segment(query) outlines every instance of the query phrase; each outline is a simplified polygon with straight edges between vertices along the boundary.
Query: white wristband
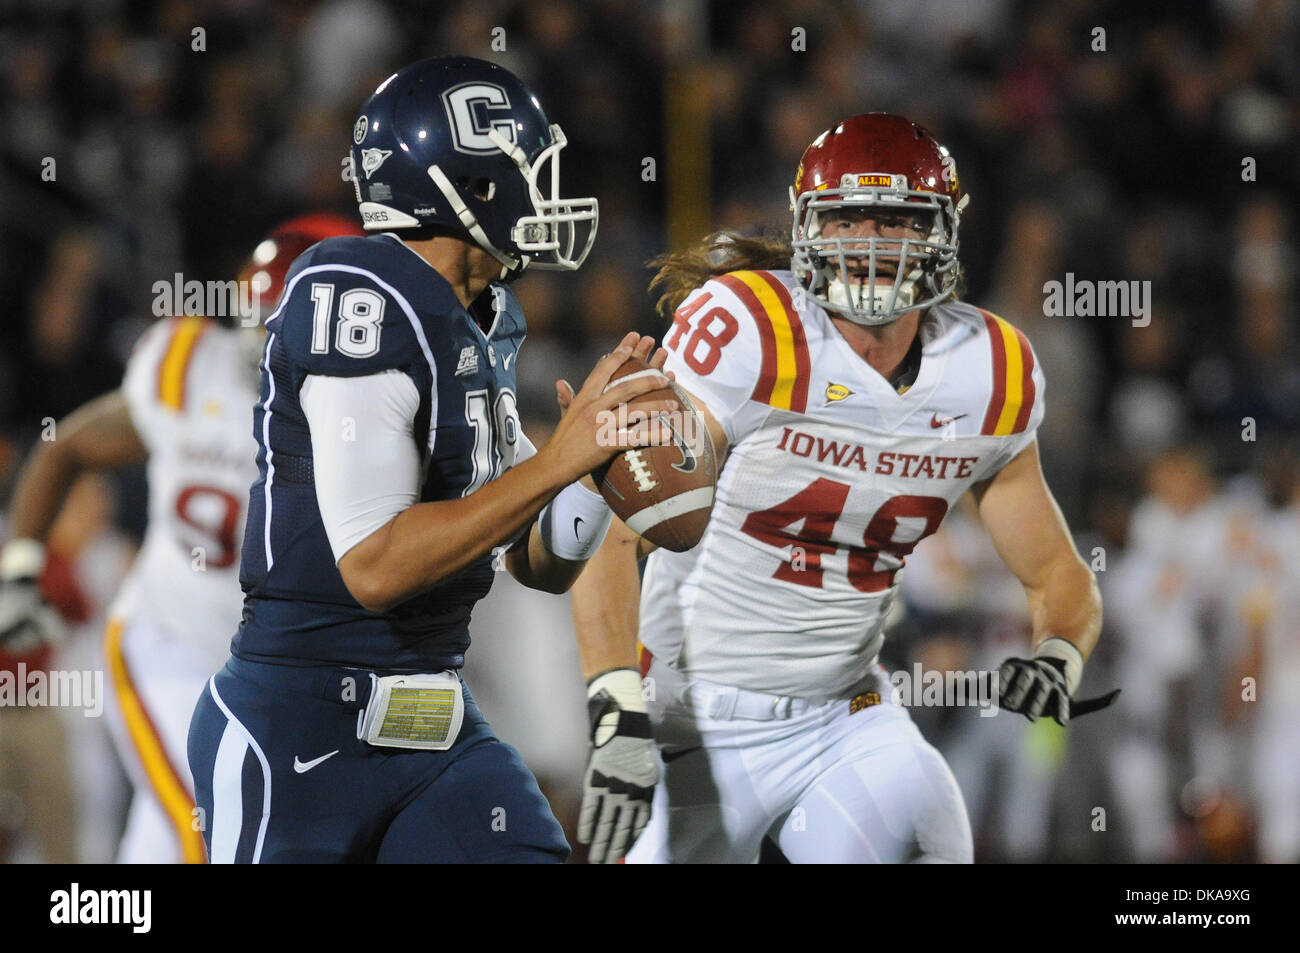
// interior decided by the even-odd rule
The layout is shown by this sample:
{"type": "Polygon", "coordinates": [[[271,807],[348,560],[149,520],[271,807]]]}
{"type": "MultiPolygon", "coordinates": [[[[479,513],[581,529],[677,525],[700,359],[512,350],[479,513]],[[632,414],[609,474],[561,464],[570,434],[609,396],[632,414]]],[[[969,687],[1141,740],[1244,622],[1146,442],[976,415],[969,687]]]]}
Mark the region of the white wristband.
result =
{"type": "Polygon", "coordinates": [[[39,541],[28,538],[18,538],[7,543],[0,554],[0,580],[7,581],[39,577],[45,566],[45,548],[39,541]]]}
{"type": "Polygon", "coordinates": [[[581,561],[588,559],[602,543],[613,515],[602,496],[587,489],[579,483],[573,483],[563,489],[539,514],[538,521],[542,542],[551,553],[566,560],[581,561]]]}
{"type": "Polygon", "coordinates": [[[1077,689],[1080,682],[1084,660],[1078,648],[1072,643],[1062,638],[1054,637],[1045,640],[1038,646],[1035,652],[1035,658],[1046,657],[1061,659],[1065,664],[1065,675],[1068,691],[1072,697],[1077,689]]]}

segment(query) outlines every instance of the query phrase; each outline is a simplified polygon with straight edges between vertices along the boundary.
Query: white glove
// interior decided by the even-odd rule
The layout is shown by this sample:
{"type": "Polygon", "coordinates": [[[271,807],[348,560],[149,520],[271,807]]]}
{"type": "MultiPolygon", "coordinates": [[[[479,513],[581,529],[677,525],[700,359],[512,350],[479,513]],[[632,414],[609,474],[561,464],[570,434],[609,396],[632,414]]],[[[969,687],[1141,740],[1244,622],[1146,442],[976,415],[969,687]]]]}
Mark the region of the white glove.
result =
{"type": "Polygon", "coordinates": [[[7,544],[0,556],[0,648],[11,654],[25,654],[44,644],[62,641],[66,633],[63,621],[57,610],[46,602],[39,589],[38,580],[45,563],[44,547],[34,540],[18,539],[7,544]]]}
{"type": "Polygon", "coordinates": [[[589,863],[617,863],[625,854],[649,820],[654,789],[659,774],[649,719],[642,695],[640,674],[634,669],[624,668],[604,672],[588,684],[588,711],[592,727],[592,748],[584,780],[578,832],[579,842],[590,844],[589,863]]]}

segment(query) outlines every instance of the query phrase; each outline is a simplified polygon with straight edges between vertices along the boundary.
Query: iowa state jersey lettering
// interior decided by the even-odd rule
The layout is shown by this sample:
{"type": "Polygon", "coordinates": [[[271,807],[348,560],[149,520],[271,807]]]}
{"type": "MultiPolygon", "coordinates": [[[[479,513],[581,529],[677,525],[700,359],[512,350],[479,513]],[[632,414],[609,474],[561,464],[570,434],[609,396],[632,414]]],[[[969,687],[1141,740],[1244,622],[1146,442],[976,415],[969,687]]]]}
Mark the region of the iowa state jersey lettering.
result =
{"type": "Polygon", "coordinates": [[[873,471],[882,475],[898,475],[905,478],[948,480],[950,466],[954,479],[965,479],[973,475],[973,467],[981,460],[980,456],[951,456],[883,451],[876,454],[859,444],[818,435],[784,426],[778,448],[799,457],[814,458],[820,463],[829,461],[832,465],[849,469],[854,467],[863,472],[873,471]]]}
{"type": "Polygon", "coordinates": [[[436,270],[390,235],[327,239],[312,248],[291,267],[280,306],[267,324],[260,396],[254,415],[259,474],[251,489],[240,577],[246,596],[244,619],[233,649],[241,657],[363,665],[405,672],[461,666],[467,643],[471,607],[489,591],[494,573],[487,558],[383,615],[364,610],[349,593],[336,566],[316,501],[310,433],[297,394],[307,375],[351,377],[396,370],[410,376],[420,396],[412,431],[423,466],[419,502],[455,499],[471,493],[513,464],[520,434],[515,398],[515,360],[527,328],[518,302],[505,285],[491,285],[473,305],[483,311],[485,333],[436,270]]]}

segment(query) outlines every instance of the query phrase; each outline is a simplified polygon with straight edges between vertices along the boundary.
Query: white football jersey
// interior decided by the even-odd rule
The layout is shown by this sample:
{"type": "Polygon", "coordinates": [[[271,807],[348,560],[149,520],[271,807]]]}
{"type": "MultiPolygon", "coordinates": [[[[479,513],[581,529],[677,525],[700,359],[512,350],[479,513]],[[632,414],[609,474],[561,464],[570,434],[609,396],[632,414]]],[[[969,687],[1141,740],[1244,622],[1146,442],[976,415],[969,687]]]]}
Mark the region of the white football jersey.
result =
{"type": "Polygon", "coordinates": [[[113,608],[113,615],[128,621],[146,619],[160,632],[210,652],[213,672],[224,664],[243,609],[238,571],[249,489],[257,474],[257,445],[252,433],[252,408],[256,401],[256,375],[247,350],[240,345],[240,332],[198,316],[160,320],[145,332],[128,362],[122,390],[135,428],[149,452],[148,475],[149,493],[148,526],[141,549],[113,608]]]}
{"type": "Polygon", "coordinates": [[[930,309],[921,326],[923,353],[917,380],[901,394],[854,352],[823,309],[784,271],[741,271],[712,280],[686,298],[663,342],[679,384],[707,406],[726,431],[731,448],[720,475],[712,517],[701,543],[685,554],[658,550],[650,558],[643,583],[639,637],[646,648],[681,672],[711,681],[774,694],[814,697],[842,695],[866,680],[883,641],[883,625],[905,559],[973,483],[990,478],[1032,441],[1043,414],[1043,378],[1026,337],[1003,319],[962,302],[947,302],[930,309]]]}

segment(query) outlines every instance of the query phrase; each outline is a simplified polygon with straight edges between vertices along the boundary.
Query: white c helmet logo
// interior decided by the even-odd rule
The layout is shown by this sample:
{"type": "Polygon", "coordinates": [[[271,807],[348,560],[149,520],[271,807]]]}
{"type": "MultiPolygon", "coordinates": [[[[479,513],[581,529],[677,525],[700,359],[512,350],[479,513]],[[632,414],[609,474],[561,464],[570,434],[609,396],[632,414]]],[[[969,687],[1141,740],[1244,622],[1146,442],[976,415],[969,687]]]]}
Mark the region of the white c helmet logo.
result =
{"type": "Polygon", "coordinates": [[[493,118],[492,114],[510,109],[510,103],[506,92],[501,86],[480,82],[470,82],[448,89],[442,95],[457,151],[475,155],[497,154],[500,150],[487,134],[488,130],[494,129],[512,144],[516,144],[516,130],[513,118],[509,115],[493,118]]]}

